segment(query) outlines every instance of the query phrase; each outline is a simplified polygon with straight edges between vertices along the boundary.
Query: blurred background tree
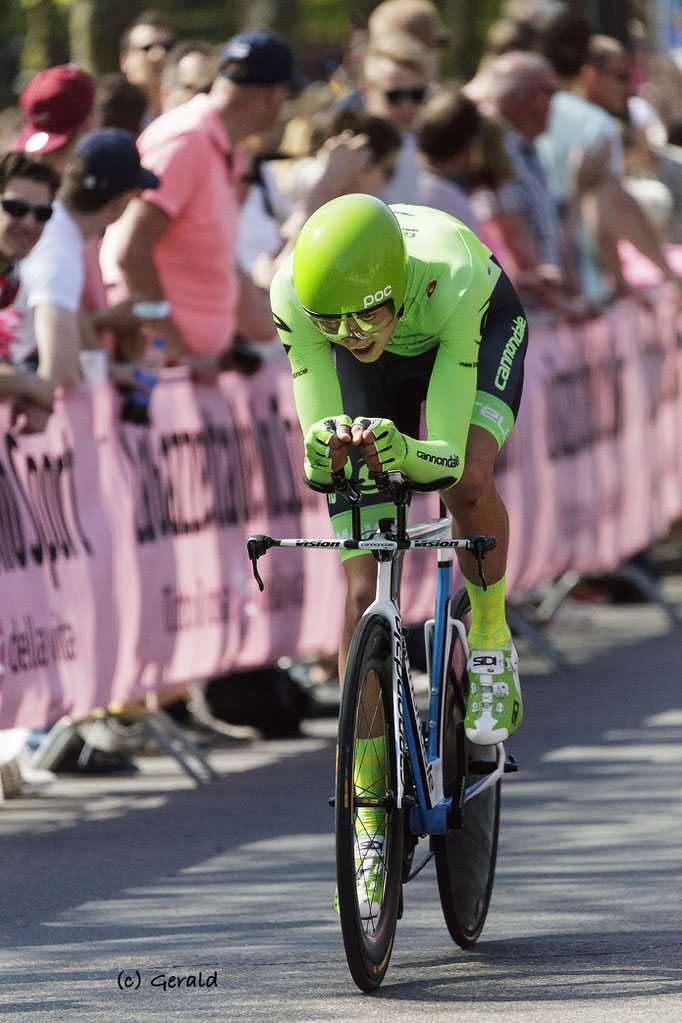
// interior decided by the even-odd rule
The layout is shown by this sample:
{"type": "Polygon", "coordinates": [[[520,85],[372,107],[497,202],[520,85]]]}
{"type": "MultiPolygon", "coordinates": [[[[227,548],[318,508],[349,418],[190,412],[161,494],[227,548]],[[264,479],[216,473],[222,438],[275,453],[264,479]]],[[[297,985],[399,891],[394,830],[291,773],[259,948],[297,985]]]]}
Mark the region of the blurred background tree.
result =
{"type": "MultiPolygon", "coordinates": [[[[73,60],[98,74],[117,69],[119,43],[122,32],[141,11],[158,6],[176,21],[181,38],[204,38],[218,45],[240,29],[267,26],[287,38],[294,47],[301,70],[313,79],[327,77],[341,60],[350,24],[363,28],[378,0],[192,0],[0,0],[0,107],[14,104],[22,83],[38,70],[56,63],[73,60]]],[[[475,72],[487,28],[500,17],[506,0],[435,0],[453,39],[443,58],[443,71],[446,77],[467,80],[475,72]]],[[[655,6],[656,0],[566,0],[568,5],[590,16],[597,29],[619,35],[634,4],[655,6]]]]}

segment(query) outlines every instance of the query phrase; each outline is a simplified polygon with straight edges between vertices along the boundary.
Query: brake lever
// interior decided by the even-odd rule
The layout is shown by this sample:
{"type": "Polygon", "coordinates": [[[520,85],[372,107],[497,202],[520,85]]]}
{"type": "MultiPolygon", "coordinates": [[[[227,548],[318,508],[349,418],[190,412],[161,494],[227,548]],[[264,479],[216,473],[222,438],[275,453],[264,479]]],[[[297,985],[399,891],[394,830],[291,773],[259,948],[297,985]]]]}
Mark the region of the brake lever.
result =
{"type": "Polygon", "coordinates": [[[479,577],[483,591],[487,591],[488,586],[482,568],[482,562],[485,557],[486,553],[492,550],[497,546],[497,542],[494,536],[490,535],[476,535],[469,538],[472,552],[476,559],[479,577]]]}
{"type": "Polygon", "coordinates": [[[247,550],[252,566],[254,577],[262,593],[264,590],[264,583],[258,571],[257,564],[258,558],[262,556],[272,547],[277,545],[277,541],[266,535],[259,534],[248,537],[247,544],[247,550]]]}

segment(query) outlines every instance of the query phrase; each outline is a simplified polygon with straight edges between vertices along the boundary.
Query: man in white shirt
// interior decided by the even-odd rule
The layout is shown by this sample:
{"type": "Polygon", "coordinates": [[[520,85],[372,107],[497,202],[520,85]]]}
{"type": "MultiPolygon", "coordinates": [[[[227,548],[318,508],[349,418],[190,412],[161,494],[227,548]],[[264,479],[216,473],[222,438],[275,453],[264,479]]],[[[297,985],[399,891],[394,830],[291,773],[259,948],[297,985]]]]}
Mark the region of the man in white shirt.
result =
{"type": "Polygon", "coordinates": [[[118,219],[137,189],[158,187],[159,181],[156,175],[142,167],[133,135],[120,129],[105,128],[82,137],[64,174],[58,199],[54,203],[53,214],[38,243],[20,267],[21,285],[16,307],[25,314],[21,338],[26,352],[37,348],[39,374],[59,386],[72,386],[81,379],[79,356],[81,348],[80,310],[84,279],[84,247],[87,239],[101,236],[107,226],[118,219]]]}
{"type": "Polygon", "coordinates": [[[27,255],[38,241],[52,214],[52,205],[59,180],[55,172],[47,165],[22,153],[6,153],[0,159],[0,400],[12,399],[14,417],[21,413],[25,418],[24,430],[38,431],[43,429],[52,407],[53,390],[49,382],[19,371],[14,363],[12,350],[17,314],[13,306],[19,287],[18,261],[27,255]]]}

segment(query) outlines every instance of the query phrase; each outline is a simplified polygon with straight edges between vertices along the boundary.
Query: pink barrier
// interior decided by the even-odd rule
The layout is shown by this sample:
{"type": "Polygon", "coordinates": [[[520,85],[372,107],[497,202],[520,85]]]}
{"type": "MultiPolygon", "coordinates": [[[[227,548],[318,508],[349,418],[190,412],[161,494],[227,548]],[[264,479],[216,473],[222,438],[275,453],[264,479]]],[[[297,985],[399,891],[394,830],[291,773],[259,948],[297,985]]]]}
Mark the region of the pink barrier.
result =
{"type": "MultiPolygon", "coordinates": [[[[96,708],[167,686],[204,678],[235,668],[272,663],[279,657],[334,652],[341,629],[344,577],[335,553],[274,550],[259,563],[267,588],[259,594],[246,554],[245,540],[252,531],[281,536],[329,536],[325,500],[301,486],[302,444],[294,409],[288,365],[279,363],[248,379],[225,376],[217,388],[194,388],[181,370],[169,372],[153,394],[153,428],[119,423],[120,398],[107,386],[77,388],[60,401],[44,435],[18,436],[11,431],[7,406],[0,406],[0,664],[0,727],[46,725],[66,713],[78,719],[96,708]]],[[[680,360],[672,301],[662,294],[654,317],[630,302],[619,303],[603,318],[583,327],[535,328],[528,352],[524,398],[517,427],[501,455],[500,484],[514,525],[508,576],[510,587],[523,588],[568,569],[608,568],[662,534],[682,512],[680,360]]],[[[433,577],[417,554],[406,560],[403,603],[415,623],[431,615],[433,577]]],[[[414,500],[413,520],[436,510],[433,495],[414,500]]]]}

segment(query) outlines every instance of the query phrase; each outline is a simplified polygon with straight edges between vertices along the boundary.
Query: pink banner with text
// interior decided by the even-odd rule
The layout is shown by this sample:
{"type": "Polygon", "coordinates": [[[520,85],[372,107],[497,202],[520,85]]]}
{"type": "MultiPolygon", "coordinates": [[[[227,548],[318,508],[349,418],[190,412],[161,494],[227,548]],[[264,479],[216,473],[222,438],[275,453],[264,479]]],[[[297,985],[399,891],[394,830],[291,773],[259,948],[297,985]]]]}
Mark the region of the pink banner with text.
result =
{"type": "MultiPolygon", "coordinates": [[[[267,586],[259,593],[246,553],[247,535],[261,531],[276,536],[330,536],[325,500],[301,485],[303,451],[286,361],[271,364],[250,379],[227,374],[216,388],[194,387],[181,369],[167,372],[153,394],[151,428],[120,422],[120,399],[112,387],[81,385],[60,400],[44,434],[21,436],[11,425],[8,405],[0,406],[0,727],[45,725],[65,714],[77,719],[100,707],[168,686],[208,678],[236,668],[272,664],[280,657],[335,652],[341,628],[344,597],[343,574],[335,552],[274,550],[258,564],[267,586]]],[[[513,522],[508,576],[509,588],[526,588],[566,570],[608,569],[664,533],[682,513],[682,355],[672,298],[661,290],[653,313],[628,300],[613,306],[606,316],[579,327],[564,324],[533,327],[527,359],[524,397],[518,424],[500,456],[499,485],[513,522]]],[[[431,554],[416,553],[406,559],[402,600],[408,621],[419,622],[432,615],[435,573],[425,570],[431,554]]],[[[435,513],[437,500],[433,495],[414,498],[412,520],[435,513]]]]}

